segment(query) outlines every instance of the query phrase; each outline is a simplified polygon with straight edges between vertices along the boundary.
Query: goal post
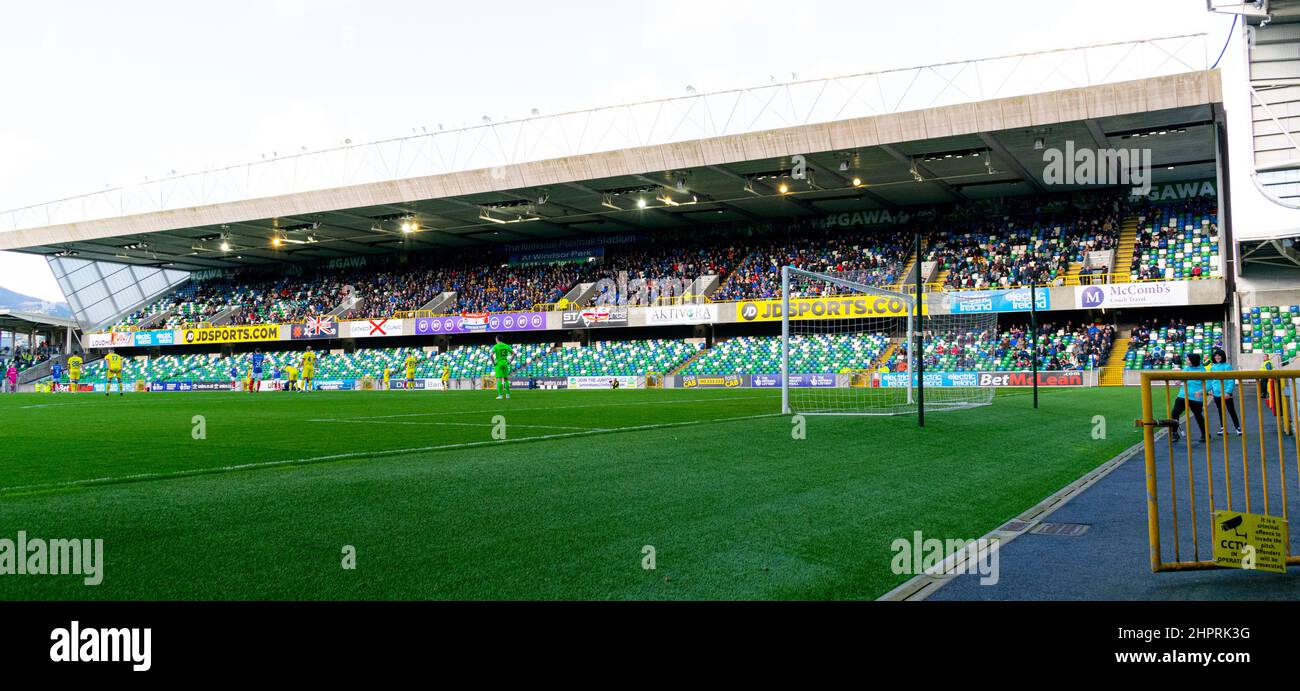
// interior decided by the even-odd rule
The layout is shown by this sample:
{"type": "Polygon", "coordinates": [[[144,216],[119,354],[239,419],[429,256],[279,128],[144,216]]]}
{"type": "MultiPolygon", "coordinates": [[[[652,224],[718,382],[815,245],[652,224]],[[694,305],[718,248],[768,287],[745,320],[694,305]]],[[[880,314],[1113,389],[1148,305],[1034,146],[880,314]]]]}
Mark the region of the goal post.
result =
{"type": "Polygon", "coordinates": [[[991,403],[993,389],[979,386],[979,377],[956,369],[985,367],[997,338],[996,314],[929,314],[923,297],[869,286],[865,272],[816,273],[783,266],[781,282],[781,335],[780,364],[781,408],[784,414],[899,415],[964,408],[991,403]]]}

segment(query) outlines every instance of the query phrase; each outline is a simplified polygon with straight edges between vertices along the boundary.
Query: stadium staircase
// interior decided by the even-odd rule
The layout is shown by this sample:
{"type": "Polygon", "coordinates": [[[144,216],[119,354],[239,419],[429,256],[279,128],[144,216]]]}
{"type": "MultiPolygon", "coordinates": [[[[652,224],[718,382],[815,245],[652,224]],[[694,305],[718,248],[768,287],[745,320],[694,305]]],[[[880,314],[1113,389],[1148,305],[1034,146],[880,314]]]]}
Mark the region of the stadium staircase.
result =
{"type": "Polygon", "coordinates": [[[1132,262],[1135,250],[1138,221],[1136,217],[1131,216],[1122,221],[1117,247],[1112,264],[1113,282],[1122,283],[1130,282],[1132,262]]]}
{"type": "Polygon", "coordinates": [[[1063,285],[1068,286],[1075,286],[1080,285],[1079,276],[1083,266],[1083,262],[1070,261],[1069,265],[1063,281],[1063,285]]]}
{"type": "Polygon", "coordinates": [[[874,372],[880,369],[880,367],[891,361],[899,345],[899,341],[891,341],[885,350],[872,362],[871,371],[874,372]]]}
{"type": "Polygon", "coordinates": [[[437,314],[445,313],[448,308],[455,305],[458,295],[455,291],[445,291],[421,307],[421,311],[428,311],[437,314]]]}
{"type": "Polygon", "coordinates": [[[917,257],[914,250],[909,256],[904,268],[900,275],[900,279],[891,289],[896,292],[903,292],[906,286],[911,285],[915,283],[915,277],[912,272],[917,269],[917,257]]]}
{"type": "Polygon", "coordinates": [[[231,319],[242,307],[236,304],[221,311],[208,320],[208,323],[215,325],[223,325],[228,323],[231,319]]]}
{"type": "Polygon", "coordinates": [[[576,285],[566,293],[558,302],[565,304],[582,305],[588,304],[594,295],[596,282],[584,282],[576,285]]]}
{"type": "Polygon", "coordinates": [[[715,274],[708,274],[700,277],[693,282],[686,292],[686,295],[691,297],[698,296],[709,297],[721,287],[722,281],[722,276],[715,274]]]}
{"type": "Polygon", "coordinates": [[[363,309],[367,301],[359,296],[354,295],[349,298],[345,299],[327,313],[327,316],[336,320],[342,320],[351,315],[358,310],[363,309]]]}
{"type": "Polygon", "coordinates": [[[1126,355],[1129,349],[1130,338],[1115,338],[1111,350],[1102,370],[1099,382],[1099,386],[1122,386],[1126,355]]]}
{"type": "Polygon", "coordinates": [[[176,313],[176,307],[172,307],[163,310],[137,322],[135,326],[139,330],[145,330],[164,325],[171,316],[176,313]]]}
{"type": "Polygon", "coordinates": [[[52,372],[52,367],[55,362],[63,362],[67,356],[60,355],[28,368],[20,372],[17,380],[19,384],[27,384],[35,382],[50,376],[52,372]]]}
{"type": "Polygon", "coordinates": [[[933,278],[929,283],[933,286],[938,286],[932,289],[934,291],[941,292],[944,290],[946,283],[945,284],[949,271],[945,268],[937,268],[933,278]]]}
{"type": "MultiPolygon", "coordinates": [[[[71,355],[60,354],[50,359],[26,369],[19,373],[18,384],[29,384],[44,380],[52,376],[52,367],[56,362],[66,367],[66,360],[71,355]]],[[[92,356],[87,353],[82,353],[83,359],[83,370],[101,361],[104,358],[92,356]]]]}
{"type": "Polygon", "coordinates": [[[666,373],[668,375],[676,375],[685,369],[693,362],[701,357],[706,353],[709,352],[709,348],[700,348],[688,358],[686,359],[666,373]]]}

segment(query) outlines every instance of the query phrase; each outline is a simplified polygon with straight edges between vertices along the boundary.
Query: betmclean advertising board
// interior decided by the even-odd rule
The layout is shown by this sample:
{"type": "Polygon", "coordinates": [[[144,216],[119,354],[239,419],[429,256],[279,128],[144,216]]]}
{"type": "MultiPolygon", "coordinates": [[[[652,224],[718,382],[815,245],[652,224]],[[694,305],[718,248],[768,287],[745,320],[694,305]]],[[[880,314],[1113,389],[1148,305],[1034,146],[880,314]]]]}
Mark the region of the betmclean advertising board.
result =
{"type": "MultiPolygon", "coordinates": [[[[796,298],[791,300],[791,320],[834,319],[907,316],[914,303],[909,299],[876,295],[851,295],[813,298],[796,298]]],[[[736,320],[742,322],[777,321],[782,319],[782,300],[777,300],[736,302],[736,320]]],[[[922,304],[923,313],[927,310],[922,304]]]]}
{"type": "Polygon", "coordinates": [[[1081,309],[1112,309],[1129,307],[1178,306],[1189,304],[1189,289],[1187,281],[1152,281],[1086,286],[1075,286],[1075,307],[1081,309]]]}
{"type": "MultiPolygon", "coordinates": [[[[926,372],[924,380],[927,387],[976,387],[980,388],[999,387],[1023,387],[1032,386],[1034,380],[1033,373],[1029,371],[1017,371],[1013,372],[926,372]]],[[[1083,371],[1039,371],[1038,376],[1039,386],[1062,387],[1080,387],[1085,385],[1083,371]]],[[[884,388],[907,387],[909,377],[908,373],[883,373],[876,376],[873,385],[884,388]]],[[[917,376],[913,374],[911,378],[915,385],[917,376]]]]}

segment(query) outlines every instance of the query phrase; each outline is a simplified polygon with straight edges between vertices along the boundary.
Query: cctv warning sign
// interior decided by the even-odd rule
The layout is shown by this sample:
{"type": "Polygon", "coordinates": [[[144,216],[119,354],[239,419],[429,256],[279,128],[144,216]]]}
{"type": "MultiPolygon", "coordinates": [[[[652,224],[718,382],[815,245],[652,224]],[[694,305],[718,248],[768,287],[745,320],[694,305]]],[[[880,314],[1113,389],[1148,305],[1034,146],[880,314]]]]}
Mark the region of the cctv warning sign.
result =
{"type": "Polygon", "coordinates": [[[1285,573],[1289,532],[1285,518],[1232,511],[1217,510],[1214,519],[1214,559],[1217,566],[1285,573]]]}

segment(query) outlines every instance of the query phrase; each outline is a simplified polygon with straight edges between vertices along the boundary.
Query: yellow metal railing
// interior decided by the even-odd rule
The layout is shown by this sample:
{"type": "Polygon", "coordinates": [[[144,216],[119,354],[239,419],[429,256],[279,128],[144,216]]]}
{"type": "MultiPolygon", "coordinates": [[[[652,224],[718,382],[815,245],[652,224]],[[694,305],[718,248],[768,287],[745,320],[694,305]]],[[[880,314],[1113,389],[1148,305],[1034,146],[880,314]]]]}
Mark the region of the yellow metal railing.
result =
{"type": "MultiPolygon", "coordinates": [[[[430,310],[405,310],[395,312],[388,318],[393,319],[408,319],[434,317],[450,316],[450,313],[442,312],[437,312],[430,310]]],[[[371,316],[363,319],[382,319],[386,317],[380,317],[371,316]]]]}
{"type": "MultiPolygon", "coordinates": [[[[1216,529],[1228,530],[1215,522],[1216,509],[1277,517],[1290,527],[1289,503],[1293,492],[1300,488],[1300,435],[1295,434],[1295,421],[1300,417],[1296,393],[1300,370],[1285,370],[1204,372],[1195,370],[1178,372],[1144,371],[1141,376],[1141,419],[1135,422],[1143,430],[1150,564],[1153,572],[1207,569],[1223,566],[1213,559],[1217,538],[1216,529]],[[1234,391],[1228,396],[1204,396],[1199,404],[1184,403],[1181,419],[1172,419],[1181,387],[1224,390],[1235,383],[1234,391]],[[1157,427],[1171,430],[1166,438],[1167,468],[1158,467],[1157,427]],[[1242,433],[1236,442],[1228,441],[1233,432],[1226,422],[1235,411],[1242,433]],[[1215,413],[1225,433],[1214,443],[1210,414],[1215,413]],[[1205,441],[1193,444],[1193,433],[1207,434],[1205,441]],[[1157,403],[1163,397],[1163,416],[1157,416],[1157,403]],[[1288,479],[1288,468],[1294,461],[1296,475],[1288,479]],[[1185,433],[1180,441],[1174,434],[1181,428],[1185,433]]],[[[1300,556],[1292,552],[1287,534],[1285,565],[1300,565],[1300,556]]]]}
{"type": "MultiPolygon", "coordinates": [[[[1214,275],[1191,278],[1170,279],[1160,278],[1138,279],[1130,279],[1128,274],[1112,273],[1106,274],[1078,275],[1079,285],[1096,285],[1114,283],[1134,283],[1174,281],[1188,280],[1189,281],[1222,279],[1222,276],[1214,275]]],[[[970,291],[977,291],[1023,289],[1029,288],[1031,284],[990,285],[979,287],[945,287],[942,283],[936,282],[923,283],[925,292],[939,292],[954,293],[970,291]]],[[[1056,287],[1073,287],[1066,284],[1062,274],[1060,286],[1053,283],[1037,284],[1036,288],[1043,289],[1056,287]]],[[[902,286],[900,292],[909,293],[915,293],[915,283],[909,283],[902,286]]]]}
{"type": "Polygon", "coordinates": [[[1077,277],[1079,285],[1100,285],[1118,283],[1141,283],[1175,281],[1189,281],[1223,279],[1223,275],[1204,275],[1195,277],[1169,278],[1160,277],[1144,278],[1137,278],[1126,272],[1117,272],[1115,273],[1091,274],[1080,273],[1077,277]]]}

